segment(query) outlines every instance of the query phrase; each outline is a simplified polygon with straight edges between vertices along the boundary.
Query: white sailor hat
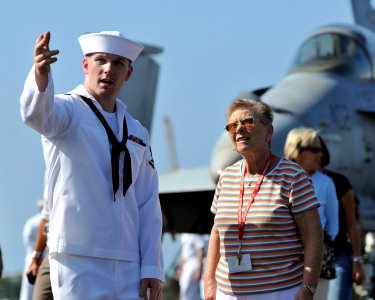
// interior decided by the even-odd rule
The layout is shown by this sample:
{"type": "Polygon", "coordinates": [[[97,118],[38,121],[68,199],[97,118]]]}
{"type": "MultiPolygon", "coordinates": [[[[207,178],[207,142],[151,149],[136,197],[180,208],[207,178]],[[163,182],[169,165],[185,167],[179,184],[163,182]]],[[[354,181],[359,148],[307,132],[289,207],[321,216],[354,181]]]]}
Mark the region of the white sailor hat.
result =
{"type": "Polygon", "coordinates": [[[97,53],[99,52],[104,53],[115,54],[126,58],[132,61],[136,59],[141,52],[145,46],[130,40],[123,36],[120,32],[116,31],[101,31],[103,32],[85,34],[80,36],[78,40],[84,55],[92,53],[97,53]]]}

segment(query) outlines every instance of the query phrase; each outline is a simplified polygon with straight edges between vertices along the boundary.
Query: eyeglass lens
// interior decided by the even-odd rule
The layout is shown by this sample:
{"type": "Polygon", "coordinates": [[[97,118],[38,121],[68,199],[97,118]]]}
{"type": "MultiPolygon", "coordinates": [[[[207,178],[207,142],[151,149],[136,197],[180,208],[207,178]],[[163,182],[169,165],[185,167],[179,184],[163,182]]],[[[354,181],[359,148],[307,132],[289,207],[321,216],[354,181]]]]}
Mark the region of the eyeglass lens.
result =
{"type": "Polygon", "coordinates": [[[304,147],[299,150],[303,151],[307,151],[315,153],[318,153],[322,151],[322,148],[318,147],[304,147]]]}
{"type": "MultiPolygon", "coordinates": [[[[254,125],[254,119],[252,118],[247,118],[241,121],[240,120],[241,125],[247,128],[253,127],[254,125]]],[[[232,133],[234,133],[237,128],[238,124],[239,123],[231,123],[227,125],[226,125],[225,129],[229,132],[232,133]]]]}

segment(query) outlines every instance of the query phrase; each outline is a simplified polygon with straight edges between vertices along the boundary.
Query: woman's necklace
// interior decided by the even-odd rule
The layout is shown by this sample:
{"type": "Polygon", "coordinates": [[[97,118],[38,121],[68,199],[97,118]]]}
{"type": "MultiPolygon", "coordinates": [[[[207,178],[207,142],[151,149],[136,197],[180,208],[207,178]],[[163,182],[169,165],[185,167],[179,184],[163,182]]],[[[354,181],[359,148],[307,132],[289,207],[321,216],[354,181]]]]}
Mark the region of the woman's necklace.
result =
{"type": "Polygon", "coordinates": [[[246,177],[248,178],[248,183],[246,184],[250,187],[254,181],[255,182],[256,182],[259,176],[254,176],[250,177],[246,177]]]}
{"type": "MultiPolygon", "coordinates": [[[[248,174],[244,177],[246,177],[248,181],[247,183],[247,187],[248,185],[249,187],[253,184],[252,183],[257,181],[260,175],[254,175],[248,174]]],[[[269,159],[270,157],[272,161],[272,153],[270,153],[269,155],[269,159]]]]}

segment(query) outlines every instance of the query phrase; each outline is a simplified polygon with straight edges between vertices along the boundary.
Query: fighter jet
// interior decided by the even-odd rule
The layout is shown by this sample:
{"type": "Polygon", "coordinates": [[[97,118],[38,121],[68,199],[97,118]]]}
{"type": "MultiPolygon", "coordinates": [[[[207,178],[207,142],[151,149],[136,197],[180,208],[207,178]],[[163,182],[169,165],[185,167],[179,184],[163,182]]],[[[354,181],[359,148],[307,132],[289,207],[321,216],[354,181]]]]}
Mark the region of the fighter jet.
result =
{"type": "MultiPolygon", "coordinates": [[[[319,28],[307,36],[298,50],[289,72],[279,83],[272,87],[252,92],[259,100],[271,105],[275,113],[272,146],[273,152],[282,155],[287,133],[293,128],[303,126],[316,128],[326,142],[331,155],[330,169],[347,175],[350,179],[362,205],[363,211],[366,215],[364,219],[366,227],[372,226],[375,230],[375,210],[371,210],[372,215],[368,215],[369,209],[368,205],[373,205],[375,198],[375,76],[374,70],[375,56],[375,35],[365,28],[358,25],[331,25],[319,28]]],[[[232,151],[232,147],[226,133],[223,133],[216,146],[211,163],[211,176],[217,176],[223,168],[239,159],[238,154],[232,151]]]]}
{"type": "MultiPolygon", "coordinates": [[[[257,99],[270,105],[274,110],[274,132],[272,140],[272,151],[280,156],[283,156],[283,149],[287,134],[293,128],[303,126],[317,129],[325,141],[331,154],[329,169],[345,174],[350,180],[360,202],[363,223],[362,231],[375,231],[375,65],[375,33],[361,25],[335,24],[319,28],[307,35],[300,45],[287,75],[278,83],[273,86],[250,91],[245,96],[257,99]]],[[[240,159],[239,154],[233,151],[227,132],[224,131],[214,148],[209,169],[191,170],[179,170],[170,174],[165,174],[160,177],[160,197],[165,218],[166,230],[173,232],[186,232],[209,233],[213,222],[213,215],[208,212],[213,198],[215,184],[222,169],[240,159]],[[195,178],[201,178],[194,181],[194,188],[188,184],[195,178]]],[[[361,1],[353,0],[353,8],[358,12],[369,8],[361,1]]]]}
{"type": "Polygon", "coordinates": [[[160,66],[155,60],[155,56],[163,51],[163,49],[153,45],[142,43],[145,47],[138,58],[134,63],[134,70],[128,84],[124,85],[119,96],[120,99],[126,99],[127,110],[148,129],[147,130],[151,133],[152,127],[152,120],[155,102],[156,89],[157,85],[160,66]]]}

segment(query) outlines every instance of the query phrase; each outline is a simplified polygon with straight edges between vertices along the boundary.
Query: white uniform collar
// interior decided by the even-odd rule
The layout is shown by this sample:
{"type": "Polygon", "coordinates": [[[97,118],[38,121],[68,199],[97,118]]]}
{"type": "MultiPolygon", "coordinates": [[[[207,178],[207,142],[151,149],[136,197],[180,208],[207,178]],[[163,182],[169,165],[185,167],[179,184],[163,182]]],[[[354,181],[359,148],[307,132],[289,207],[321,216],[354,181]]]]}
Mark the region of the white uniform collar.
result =
{"type": "MultiPolygon", "coordinates": [[[[125,115],[127,108],[126,104],[120,100],[121,99],[116,98],[116,107],[117,117],[119,132],[117,137],[122,139],[122,133],[123,119],[125,115]]],[[[81,84],[67,94],[75,94],[84,96],[91,99],[100,112],[103,114],[104,111],[98,101],[90,94],[87,91],[83,84],[81,84]]]]}

